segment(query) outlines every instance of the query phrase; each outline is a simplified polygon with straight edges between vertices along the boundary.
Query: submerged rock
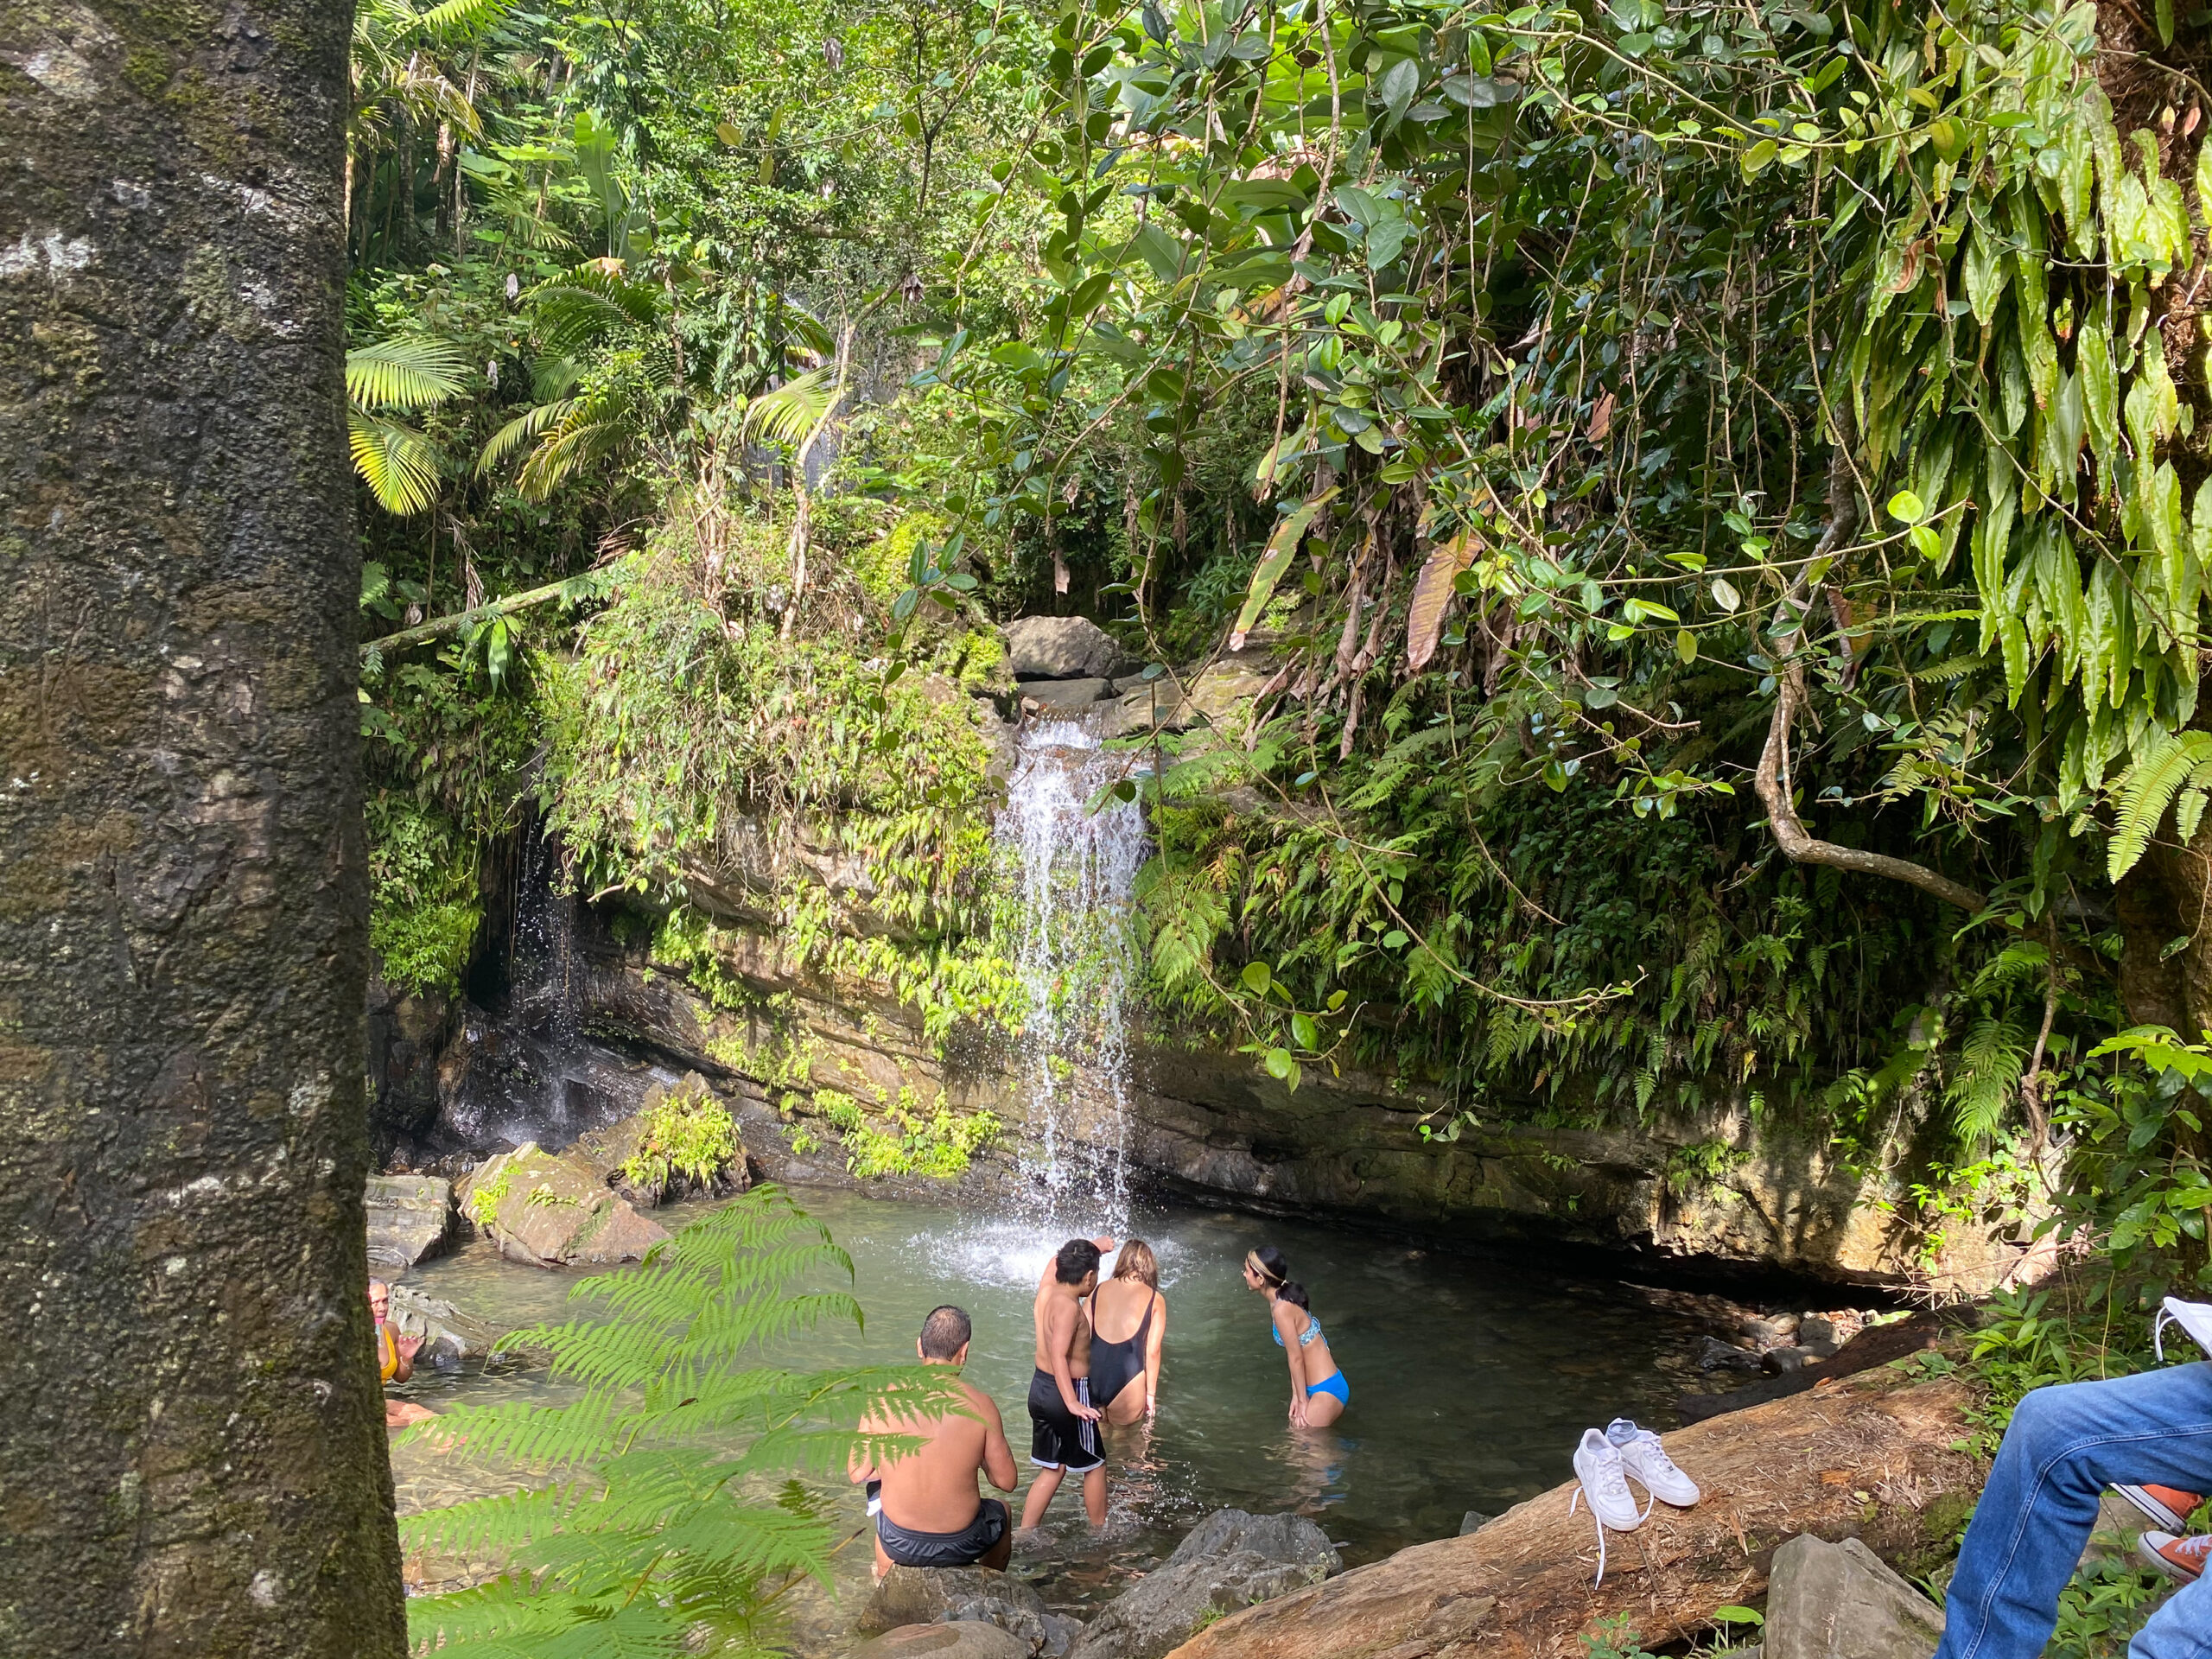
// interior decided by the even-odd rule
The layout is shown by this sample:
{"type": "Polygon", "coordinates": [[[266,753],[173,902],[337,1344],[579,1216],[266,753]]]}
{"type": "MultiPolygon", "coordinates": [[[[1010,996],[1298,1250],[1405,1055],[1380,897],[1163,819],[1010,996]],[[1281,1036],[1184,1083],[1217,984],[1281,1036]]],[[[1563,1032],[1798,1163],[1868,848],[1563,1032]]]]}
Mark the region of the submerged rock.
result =
{"type": "Polygon", "coordinates": [[[608,1265],[637,1259],[671,1234],[607,1187],[598,1172],[583,1161],[545,1152],[531,1142],[489,1160],[468,1178],[468,1212],[508,1259],[541,1267],[608,1265]]]}
{"type": "Polygon", "coordinates": [[[453,1302],[432,1297],[416,1287],[396,1284],[390,1286],[391,1322],[403,1335],[420,1338],[423,1344],[416,1356],[416,1365],[444,1371],[460,1370],[471,1357],[480,1361],[488,1352],[496,1337],[489,1325],[463,1313],[453,1302]]]}
{"type": "Polygon", "coordinates": [[[1788,1541],[1775,1552],[1763,1640],[1764,1652],[1776,1659],[1928,1659],[1940,1642],[1945,1621],[1942,1610],[1916,1590],[1856,1537],[1832,1544],[1808,1534],[1788,1541]]]}
{"type": "Polygon", "coordinates": [[[452,1184],[442,1178],[411,1175],[372,1175],[366,1187],[368,1259],[372,1268],[404,1269],[442,1251],[450,1237],[453,1218],[452,1184]]]}
{"type": "Polygon", "coordinates": [[[1007,649],[1007,668],[1019,679],[1109,678],[1120,669],[1123,659],[1120,646],[1094,622],[1086,618],[1031,616],[1011,621],[1003,629],[1007,649]]]}
{"type": "Polygon", "coordinates": [[[1188,1535],[1166,1562],[1105,1607],[1086,1629],[1070,1659],[1160,1659],[1220,1616],[1316,1584],[1343,1568],[1340,1557],[1316,1523],[1290,1513],[1256,1516],[1243,1510],[1224,1510],[1210,1516],[1188,1535]]]}
{"type": "Polygon", "coordinates": [[[893,1565],[874,1588],[860,1615],[857,1629],[863,1633],[950,1621],[987,1622],[1017,1635],[1034,1650],[1044,1643],[1046,1610],[1040,1597],[1027,1582],[996,1569],[980,1567],[917,1568],[893,1565]]]}
{"type": "Polygon", "coordinates": [[[901,1625],[858,1645],[849,1659],[1029,1659],[1031,1649],[1019,1638],[994,1624],[971,1620],[901,1625]]]}

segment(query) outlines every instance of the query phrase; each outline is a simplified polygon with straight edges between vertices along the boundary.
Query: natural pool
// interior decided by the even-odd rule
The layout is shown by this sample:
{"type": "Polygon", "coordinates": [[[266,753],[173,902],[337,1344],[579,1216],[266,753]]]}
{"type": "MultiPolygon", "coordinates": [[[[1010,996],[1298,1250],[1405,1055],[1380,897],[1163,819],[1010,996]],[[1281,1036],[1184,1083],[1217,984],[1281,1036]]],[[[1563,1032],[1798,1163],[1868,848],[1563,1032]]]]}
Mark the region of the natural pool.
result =
{"type": "MultiPolygon", "coordinates": [[[[1190,1525],[1213,1509],[1298,1510],[1317,1517],[1353,1564],[1458,1531],[1467,1510],[1492,1514],[1569,1478],[1571,1451],[1582,1429],[1622,1414],[1672,1428],[1674,1397],[1694,1382],[1692,1323],[1630,1287],[1550,1274],[1526,1259],[1454,1254],[1332,1227],[1189,1206],[1138,1205],[1132,1229],[1158,1252],[1170,1314],[1159,1417],[1153,1427],[1109,1431],[1112,1510],[1103,1535],[1090,1535],[1071,1484],[1056,1501],[1042,1541],[1015,1557],[1052,1603],[1081,1611],[1162,1556],[1190,1525]],[[1282,1249],[1309,1292],[1351,1388],[1351,1408],[1331,1431],[1294,1431],[1287,1422],[1287,1376],[1261,1300],[1244,1288],[1237,1268],[1247,1249],[1265,1242],[1282,1249]]],[[[1067,1232],[1040,1224],[827,1190],[795,1193],[853,1257],[867,1332],[826,1328],[804,1346],[803,1363],[910,1359],[920,1319],[942,1300],[964,1306],[976,1325],[968,1375],[997,1399],[1027,1483],[1029,1424],[1022,1403],[1032,1370],[1031,1299],[1045,1261],[1067,1232]]],[[[404,1278],[502,1328],[566,1316],[575,1277],[507,1263],[480,1240],[404,1278]]],[[[410,1394],[428,1405],[559,1397],[541,1371],[521,1370],[424,1377],[410,1394]]],[[[403,1443],[394,1455],[403,1512],[467,1496],[472,1479],[448,1460],[403,1443]]],[[[866,1542],[840,1552],[847,1611],[866,1580],[866,1542]]],[[[858,1530],[862,1504],[853,1491],[842,1496],[858,1530]]],[[[817,1607],[801,1624],[835,1622],[817,1607]]]]}

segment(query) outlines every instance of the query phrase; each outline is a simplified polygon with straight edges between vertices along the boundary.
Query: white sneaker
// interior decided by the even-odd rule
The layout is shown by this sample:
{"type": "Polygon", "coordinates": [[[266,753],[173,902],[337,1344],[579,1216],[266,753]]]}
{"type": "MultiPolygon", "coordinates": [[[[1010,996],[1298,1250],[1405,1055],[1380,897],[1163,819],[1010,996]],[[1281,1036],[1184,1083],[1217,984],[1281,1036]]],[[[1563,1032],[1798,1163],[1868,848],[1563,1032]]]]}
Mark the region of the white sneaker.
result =
{"type": "Polygon", "coordinates": [[[1696,1484],[1671,1461],[1657,1433],[1639,1428],[1630,1419],[1617,1418],[1605,1431],[1606,1440],[1616,1448],[1625,1476],[1644,1487],[1652,1495],[1676,1508],[1688,1508],[1698,1503],[1701,1494],[1696,1484]]]}
{"type": "Polygon", "coordinates": [[[2208,1357],[2212,1357],[2212,1304],[2185,1301],[2171,1296],[2164,1298],[2161,1311],[2154,1325],[2154,1350],[2163,1361],[2162,1332],[2168,1323],[2178,1325],[2208,1357]]]}
{"type": "Polygon", "coordinates": [[[1578,1501],[1586,1501],[1597,1531],[1599,1555],[1596,1584],[1601,1586],[1606,1563],[1605,1529],[1628,1532],[1637,1529],[1649,1514],[1649,1506],[1640,1513],[1626,1484],[1621,1453],[1600,1430],[1587,1429],[1572,1459],[1580,1482],[1578,1492],[1570,1501],[1570,1515],[1573,1513],[1578,1501]]]}
{"type": "Polygon", "coordinates": [[[1637,1529],[1644,1519],[1627,1484],[1622,1453],[1600,1430],[1587,1430],[1573,1455],[1573,1465],[1580,1484],[1580,1495],[1600,1523],[1614,1530],[1628,1533],[1637,1529]]]}

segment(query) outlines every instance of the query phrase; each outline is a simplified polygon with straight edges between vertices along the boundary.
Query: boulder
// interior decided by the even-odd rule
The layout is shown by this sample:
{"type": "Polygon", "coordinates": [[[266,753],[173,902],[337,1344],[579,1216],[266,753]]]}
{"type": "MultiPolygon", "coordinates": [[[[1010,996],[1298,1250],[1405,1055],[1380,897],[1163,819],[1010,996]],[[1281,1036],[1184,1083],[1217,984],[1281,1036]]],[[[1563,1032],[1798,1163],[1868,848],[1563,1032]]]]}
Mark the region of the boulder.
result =
{"type": "Polygon", "coordinates": [[[1309,1520],[1290,1514],[1260,1516],[1228,1509],[1209,1516],[1183,1541],[1165,1564],[1108,1605],[1086,1628],[1070,1659],[1160,1659],[1221,1616],[1319,1583],[1342,1567],[1341,1560],[1320,1529],[1309,1520]]]}
{"type": "Polygon", "coordinates": [[[607,1265],[640,1258],[648,1248],[671,1236],[666,1230],[639,1214],[628,1202],[608,1189],[597,1172],[586,1162],[544,1152],[534,1143],[528,1143],[489,1160],[469,1177],[468,1212],[508,1259],[541,1267],[607,1265]]]}
{"type": "Polygon", "coordinates": [[[876,1586],[858,1617],[857,1628],[863,1634],[948,1621],[987,1622],[1036,1643],[1044,1640],[1045,1605],[1028,1583],[993,1568],[976,1567],[917,1568],[893,1565],[876,1586]]]}
{"type": "Polygon", "coordinates": [[[1030,1650],[1020,1639],[995,1624],[977,1620],[901,1625],[863,1643],[853,1649],[850,1659],[1029,1659],[1030,1650]]]}
{"type": "Polygon", "coordinates": [[[410,1175],[378,1175],[369,1177],[366,1188],[368,1259],[372,1268],[402,1270],[442,1251],[451,1236],[453,1201],[451,1184],[442,1178],[410,1175]]]}
{"type": "Polygon", "coordinates": [[[1929,1659],[1941,1639],[1944,1624],[1943,1611],[1894,1572],[1857,1537],[1830,1544],[1808,1533],[1790,1540],[1775,1551],[1762,1647],[1772,1659],[1929,1659]]]}
{"type": "Polygon", "coordinates": [[[1293,1513],[1255,1515],[1239,1510],[1224,1508],[1205,1517],[1181,1541],[1165,1565],[1174,1566],[1208,1557],[1224,1556],[1237,1551],[1249,1551],[1273,1561],[1320,1569],[1316,1577],[1328,1577],[1343,1570],[1342,1560],[1318,1523],[1293,1513]]]}
{"type": "Polygon", "coordinates": [[[1024,705],[1033,704],[1045,715],[1083,712],[1110,695],[1111,683],[1104,678],[1090,677],[1076,679],[1027,682],[1019,689],[1024,705]]]}
{"type": "Polygon", "coordinates": [[[454,1303],[430,1296],[416,1287],[396,1284],[390,1287],[391,1320],[401,1334],[422,1338],[415,1364],[444,1371],[458,1370],[472,1357],[480,1362],[492,1346],[495,1335],[489,1325],[462,1313],[454,1303]]]}
{"type": "Polygon", "coordinates": [[[1088,618],[1032,616],[1020,619],[1004,626],[1009,669],[1018,680],[1050,679],[1109,678],[1121,668],[1123,653],[1110,636],[1088,618]]]}
{"type": "Polygon", "coordinates": [[[649,1136],[654,1115],[674,1103],[679,1109],[692,1103],[728,1112],[728,1107],[702,1075],[694,1070],[671,1086],[656,1080],[645,1091],[638,1111],[613,1123],[586,1133],[560,1155],[587,1168],[637,1207],[649,1208],[673,1199],[691,1196],[718,1196],[746,1191],[750,1184],[744,1146],[733,1136],[734,1153],[725,1164],[702,1184],[662,1166],[667,1179],[656,1180],[651,1174],[637,1184],[624,1179],[624,1169],[642,1149],[650,1151],[649,1136]]]}
{"type": "Polygon", "coordinates": [[[1459,1535],[1465,1536],[1478,1531],[1492,1518],[1483,1511],[1471,1510],[1465,1512],[1459,1531],[1459,1535]]]}

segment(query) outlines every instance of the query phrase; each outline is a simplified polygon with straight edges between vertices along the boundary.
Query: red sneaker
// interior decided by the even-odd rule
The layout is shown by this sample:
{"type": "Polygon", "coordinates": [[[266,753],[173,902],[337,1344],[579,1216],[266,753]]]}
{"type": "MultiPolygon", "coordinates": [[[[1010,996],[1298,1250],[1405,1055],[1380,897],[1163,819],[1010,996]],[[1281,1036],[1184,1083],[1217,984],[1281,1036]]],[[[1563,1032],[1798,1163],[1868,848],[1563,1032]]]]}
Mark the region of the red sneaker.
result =
{"type": "Polygon", "coordinates": [[[2203,1502],[2202,1495],[2157,1484],[2117,1485],[2113,1490],[2154,1522],[2158,1528],[2178,1535],[2185,1530],[2190,1515],[2203,1502]]]}
{"type": "Polygon", "coordinates": [[[2153,1530],[2142,1534],[2138,1553],[2146,1564],[2183,1584],[2193,1583],[2203,1572],[2208,1554],[2212,1554],[2212,1534],[2178,1537],[2168,1533],[2153,1530]]]}

